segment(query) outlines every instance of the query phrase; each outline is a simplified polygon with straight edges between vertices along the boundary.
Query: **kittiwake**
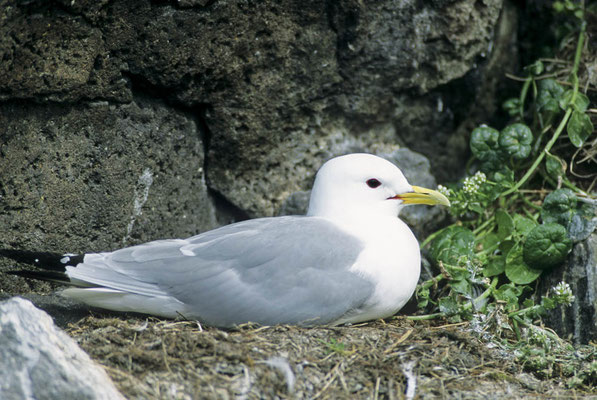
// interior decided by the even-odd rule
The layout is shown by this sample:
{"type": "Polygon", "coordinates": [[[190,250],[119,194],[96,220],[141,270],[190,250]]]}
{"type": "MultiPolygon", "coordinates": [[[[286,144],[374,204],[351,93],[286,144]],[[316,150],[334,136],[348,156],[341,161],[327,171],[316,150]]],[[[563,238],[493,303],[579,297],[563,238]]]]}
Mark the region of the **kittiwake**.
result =
{"type": "Polygon", "coordinates": [[[217,327],[230,327],[249,322],[265,325],[290,324],[305,326],[355,323],[392,316],[405,305],[415,290],[420,275],[420,254],[418,242],[409,228],[398,216],[403,207],[410,204],[449,205],[448,199],[437,191],[410,185],[399,168],[387,160],[368,154],[350,154],[330,159],[317,172],[306,216],[285,216],[254,219],[228,225],[185,239],[158,240],[110,252],[60,255],[12,250],[0,250],[0,254],[41,267],[46,271],[13,271],[16,275],[62,281],[70,285],[62,294],[90,305],[111,310],[142,313],[169,318],[181,317],[217,327]]]}

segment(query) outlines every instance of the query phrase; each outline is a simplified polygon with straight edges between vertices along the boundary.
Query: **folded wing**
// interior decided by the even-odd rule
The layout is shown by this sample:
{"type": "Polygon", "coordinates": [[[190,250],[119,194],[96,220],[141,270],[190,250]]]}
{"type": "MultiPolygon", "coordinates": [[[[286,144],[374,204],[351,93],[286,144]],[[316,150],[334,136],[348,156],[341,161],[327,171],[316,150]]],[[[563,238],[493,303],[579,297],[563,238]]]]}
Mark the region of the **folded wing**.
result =
{"type": "Polygon", "coordinates": [[[74,267],[67,267],[67,275],[73,280],[87,282],[97,288],[67,289],[64,293],[97,306],[113,309],[128,310],[135,308],[142,312],[172,317],[178,314],[216,326],[230,326],[250,321],[270,325],[281,323],[311,325],[331,323],[363,305],[373,292],[373,284],[365,278],[349,271],[363,248],[363,244],[325,219],[310,217],[276,217],[251,220],[227,226],[183,240],[166,240],[152,242],[107,253],[85,255],[84,262],[74,267]]]}

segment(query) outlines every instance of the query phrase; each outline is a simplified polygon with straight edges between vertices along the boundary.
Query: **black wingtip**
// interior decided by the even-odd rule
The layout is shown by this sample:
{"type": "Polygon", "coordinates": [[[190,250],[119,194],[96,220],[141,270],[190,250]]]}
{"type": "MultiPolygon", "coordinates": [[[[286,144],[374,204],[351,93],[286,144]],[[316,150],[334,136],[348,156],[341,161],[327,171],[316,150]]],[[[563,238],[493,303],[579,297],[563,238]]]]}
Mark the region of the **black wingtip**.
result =
{"type": "Polygon", "coordinates": [[[64,272],[66,266],[75,266],[83,261],[84,255],[63,254],[57,253],[28,251],[24,250],[6,249],[0,249],[0,256],[8,258],[18,262],[36,266],[42,269],[60,272],[64,272]]]}
{"type": "Polygon", "coordinates": [[[6,274],[18,276],[30,279],[49,281],[60,283],[70,283],[70,279],[64,273],[55,271],[42,271],[20,270],[14,271],[5,271],[6,274]]]}

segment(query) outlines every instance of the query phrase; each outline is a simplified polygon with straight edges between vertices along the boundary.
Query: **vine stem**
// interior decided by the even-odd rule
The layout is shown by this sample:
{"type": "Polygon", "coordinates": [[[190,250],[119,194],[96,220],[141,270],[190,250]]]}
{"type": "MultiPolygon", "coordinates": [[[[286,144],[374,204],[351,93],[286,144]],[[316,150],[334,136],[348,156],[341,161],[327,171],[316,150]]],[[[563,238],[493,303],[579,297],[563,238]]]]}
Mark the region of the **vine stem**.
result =
{"type": "Polygon", "coordinates": [[[437,313],[422,315],[410,316],[406,316],[406,319],[415,321],[426,320],[430,320],[435,318],[444,316],[445,315],[442,311],[437,313]]]}
{"type": "Polygon", "coordinates": [[[517,194],[519,195],[518,197],[528,206],[534,209],[535,210],[540,210],[543,209],[539,206],[533,203],[525,196],[520,193],[517,194]]]}
{"type": "Polygon", "coordinates": [[[426,281],[419,285],[420,286],[416,289],[427,289],[441,281],[445,277],[441,274],[438,275],[426,281]]]}
{"type": "Polygon", "coordinates": [[[492,215],[491,217],[484,222],[478,227],[473,231],[474,236],[475,235],[478,235],[481,231],[491,224],[495,219],[495,215],[492,215]]]}
{"type": "Polygon", "coordinates": [[[420,244],[420,248],[422,249],[430,242],[436,237],[447,229],[457,225],[456,223],[453,223],[431,234],[420,244]]]}
{"type": "Polygon", "coordinates": [[[545,156],[549,151],[555,143],[559,136],[563,131],[572,113],[572,108],[568,108],[563,118],[550,141],[546,145],[541,153],[523,177],[512,187],[501,194],[500,196],[506,196],[518,190],[534,173],[537,168],[545,156]]]}
{"type": "Polygon", "coordinates": [[[579,84],[577,75],[583,48],[586,28],[586,21],[583,21],[580,29],[578,41],[576,49],[573,67],[570,75],[573,86],[573,91],[570,102],[564,116],[551,139],[526,173],[515,185],[501,194],[502,197],[508,195],[519,189],[533,174],[545,156],[555,143],[560,134],[562,133],[573,111],[573,105],[579,89],[579,84]]]}
{"type": "MultiPolygon", "coordinates": [[[[581,29],[579,34],[579,38],[575,54],[574,62],[573,67],[571,74],[572,76],[576,77],[579,69],[582,51],[584,44],[585,34],[587,22],[584,19],[581,24],[581,29]]],[[[578,90],[578,78],[572,83],[576,84],[574,88],[576,93],[578,90]]]]}
{"type": "Polygon", "coordinates": [[[533,80],[531,76],[530,76],[525,79],[525,81],[520,95],[519,102],[519,109],[520,119],[524,118],[524,105],[528,90],[533,80]]]}
{"type": "Polygon", "coordinates": [[[528,313],[534,311],[541,309],[542,306],[538,304],[539,305],[534,305],[530,307],[525,308],[509,313],[508,316],[510,318],[528,313]]]}

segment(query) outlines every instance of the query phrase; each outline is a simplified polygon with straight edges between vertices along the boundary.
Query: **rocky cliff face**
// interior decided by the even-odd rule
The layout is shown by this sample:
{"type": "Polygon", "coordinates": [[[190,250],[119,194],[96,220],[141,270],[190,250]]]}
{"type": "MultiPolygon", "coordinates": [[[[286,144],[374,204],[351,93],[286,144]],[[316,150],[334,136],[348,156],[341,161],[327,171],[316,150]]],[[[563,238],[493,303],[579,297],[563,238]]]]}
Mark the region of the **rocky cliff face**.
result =
{"type": "Polygon", "coordinates": [[[493,102],[478,99],[496,89],[494,74],[502,74],[513,54],[509,45],[515,26],[511,5],[503,7],[502,0],[414,1],[281,1],[33,1],[6,1],[0,12],[0,245],[63,251],[98,251],[162,237],[186,236],[215,226],[232,218],[276,215],[292,193],[308,189],[317,168],[329,157],[358,150],[392,155],[403,145],[426,155],[440,180],[461,167],[466,150],[466,138],[457,130],[478,107],[493,108],[493,102]]]}

